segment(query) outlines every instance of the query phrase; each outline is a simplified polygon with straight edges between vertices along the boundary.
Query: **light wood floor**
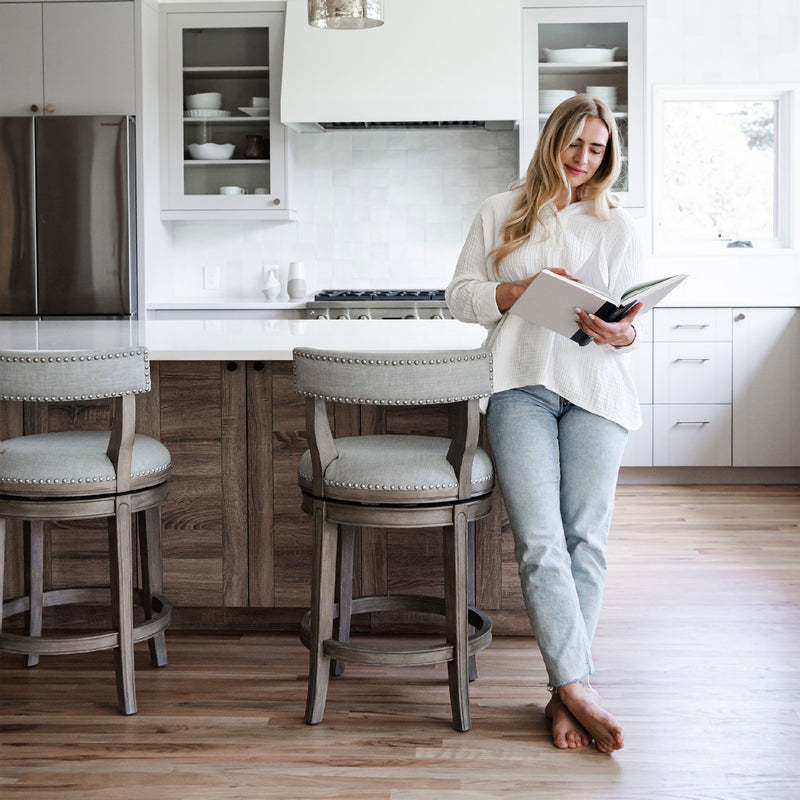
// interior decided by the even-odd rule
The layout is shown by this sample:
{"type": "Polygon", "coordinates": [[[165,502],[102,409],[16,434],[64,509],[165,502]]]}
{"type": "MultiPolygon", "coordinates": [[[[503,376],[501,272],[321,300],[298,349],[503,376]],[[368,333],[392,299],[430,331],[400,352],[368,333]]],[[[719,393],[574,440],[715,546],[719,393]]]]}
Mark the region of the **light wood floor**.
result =
{"type": "Polygon", "coordinates": [[[137,646],[138,715],[126,719],[116,712],[110,653],[44,659],[37,669],[21,669],[18,657],[4,655],[0,662],[0,797],[54,800],[126,798],[216,800],[343,798],[350,800],[491,800],[495,798],[594,798],[612,800],[797,800],[800,790],[800,487],[660,487],[624,486],[619,488],[604,614],[596,640],[597,688],[625,726],[626,748],[611,757],[590,749],[566,752],[553,748],[542,720],[545,676],[535,643],[529,638],[501,638],[479,656],[480,677],[472,686],[473,730],[460,734],[451,729],[444,666],[385,671],[350,666],[345,676],[332,682],[324,723],[313,728],[303,725],[306,653],[294,635],[198,635],[167,633],[170,666],[159,671],[149,668],[146,646],[137,646]]]}

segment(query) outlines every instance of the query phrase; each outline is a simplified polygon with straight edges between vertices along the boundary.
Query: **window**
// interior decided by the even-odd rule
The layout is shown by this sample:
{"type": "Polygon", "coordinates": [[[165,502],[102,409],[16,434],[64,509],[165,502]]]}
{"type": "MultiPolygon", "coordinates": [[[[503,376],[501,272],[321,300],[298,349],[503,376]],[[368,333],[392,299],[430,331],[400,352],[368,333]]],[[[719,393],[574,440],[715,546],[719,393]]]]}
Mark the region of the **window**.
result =
{"type": "Polygon", "coordinates": [[[790,246],[788,122],[790,93],[760,89],[752,91],[715,88],[705,90],[684,88],[658,91],[654,113],[654,243],[657,252],[697,252],[718,251],[724,248],[764,249],[790,246]]]}

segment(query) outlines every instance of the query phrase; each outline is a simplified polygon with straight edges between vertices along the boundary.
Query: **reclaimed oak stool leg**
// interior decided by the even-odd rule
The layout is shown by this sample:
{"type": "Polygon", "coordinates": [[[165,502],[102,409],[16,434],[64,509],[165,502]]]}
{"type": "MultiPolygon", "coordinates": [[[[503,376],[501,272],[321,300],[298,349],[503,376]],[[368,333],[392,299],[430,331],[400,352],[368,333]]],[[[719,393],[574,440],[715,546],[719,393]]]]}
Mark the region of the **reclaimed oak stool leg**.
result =
{"type": "MultiPolygon", "coordinates": [[[[42,627],[44,580],[44,522],[39,519],[25,523],[28,544],[27,595],[29,600],[28,623],[28,636],[36,638],[41,637],[42,627]]],[[[26,663],[28,667],[36,666],[39,662],[39,654],[31,653],[26,656],[26,663]]]]}
{"type": "Polygon", "coordinates": [[[314,531],[312,566],[311,635],[309,654],[309,677],[305,721],[309,724],[316,724],[322,721],[326,700],[331,658],[324,653],[324,641],[332,637],[333,623],[333,607],[335,592],[337,534],[337,525],[327,522],[324,516],[324,503],[315,500],[313,515],[314,531]]]}
{"type": "MultiPolygon", "coordinates": [[[[142,565],[142,601],[145,619],[152,619],[154,615],[153,602],[154,596],[162,594],[163,570],[161,547],[161,522],[160,507],[156,506],[139,513],[138,518],[138,527],[141,565],[142,565]]],[[[162,667],[168,664],[164,631],[162,630],[148,640],[152,667],[162,667]]]]}
{"type": "Polygon", "coordinates": [[[133,641],[133,625],[132,538],[130,503],[128,499],[124,497],[116,499],[116,514],[108,519],[108,530],[110,561],[112,626],[119,636],[118,646],[114,648],[114,653],[118,700],[122,714],[129,715],[137,712],[135,689],[133,641]]]}
{"type": "MultiPolygon", "coordinates": [[[[353,565],[355,541],[355,530],[353,526],[339,525],[339,550],[337,584],[337,595],[338,617],[336,625],[335,638],[341,642],[348,642],[350,638],[353,594],[353,565]]],[[[331,662],[331,676],[341,676],[345,670],[345,661],[334,659],[331,662]]]]}
{"type": "Polygon", "coordinates": [[[471,718],[469,702],[469,676],[467,608],[467,523],[465,511],[457,506],[454,511],[453,526],[443,532],[446,620],[447,642],[453,646],[453,658],[447,663],[449,687],[454,728],[459,731],[468,731],[471,727],[471,718]]]}

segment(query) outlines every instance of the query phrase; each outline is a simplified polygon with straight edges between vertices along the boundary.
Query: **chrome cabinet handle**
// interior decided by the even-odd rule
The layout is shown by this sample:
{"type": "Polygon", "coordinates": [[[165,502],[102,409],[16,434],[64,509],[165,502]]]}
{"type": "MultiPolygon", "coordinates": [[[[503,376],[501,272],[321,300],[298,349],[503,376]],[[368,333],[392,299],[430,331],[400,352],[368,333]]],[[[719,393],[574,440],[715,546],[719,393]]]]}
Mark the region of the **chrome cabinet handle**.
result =
{"type": "Polygon", "coordinates": [[[675,324],[674,327],[675,329],[688,328],[698,328],[702,329],[705,328],[710,327],[710,323],[693,323],[695,324],[687,323],[682,323],[680,324],[675,324]]]}
{"type": "Polygon", "coordinates": [[[710,424],[711,420],[678,420],[675,424],[676,427],[682,425],[701,425],[699,426],[710,424]]]}
{"type": "Polygon", "coordinates": [[[678,357],[674,359],[674,363],[683,362],[698,362],[703,363],[711,360],[711,357],[678,357]]]}

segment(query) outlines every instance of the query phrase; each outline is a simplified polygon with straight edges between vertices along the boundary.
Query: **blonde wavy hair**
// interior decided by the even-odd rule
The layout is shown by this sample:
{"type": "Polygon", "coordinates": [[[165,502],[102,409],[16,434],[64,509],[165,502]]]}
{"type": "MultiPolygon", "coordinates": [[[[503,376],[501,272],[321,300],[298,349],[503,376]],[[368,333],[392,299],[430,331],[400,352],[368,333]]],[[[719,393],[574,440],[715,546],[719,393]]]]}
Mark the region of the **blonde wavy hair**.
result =
{"type": "Polygon", "coordinates": [[[616,198],[609,193],[621,170],[619,134],[612,112],[605,103],[586,94],[578,94],[557,106],[545,123],[525,177],[516,182],[512,188],[519,189],[519,197],[511,214],[500,229],[501,243],[489,253],[496,270],[503,259],[529,239],[537,222],[545,228],[545,240],[549,235],[542,217],[542,210],[549,203],[571,191],[561,160],[561,154],[579,135],[587,117],[596,117],[604,123],[609,132],[609,137],[601,164],[591,179],[578,188],[578,199],[590,201],[593,214],[602,219],[609,219],[609,209],[619,204],[616,198]]]}

